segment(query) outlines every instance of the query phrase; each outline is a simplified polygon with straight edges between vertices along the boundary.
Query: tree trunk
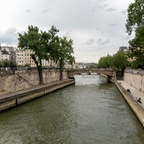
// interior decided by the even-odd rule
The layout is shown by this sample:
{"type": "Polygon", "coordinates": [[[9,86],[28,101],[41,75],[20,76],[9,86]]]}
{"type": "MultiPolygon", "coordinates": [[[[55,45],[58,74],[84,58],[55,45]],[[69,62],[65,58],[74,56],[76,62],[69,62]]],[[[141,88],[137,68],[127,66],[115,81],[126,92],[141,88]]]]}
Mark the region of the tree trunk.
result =
{"type": "Polygon", "coordinates": [[[39,85],[43,85],[43,77],[42,70],[41,66],[38,66],[38,70],[39,78],[39,85]]]}
{"type": "Polygon", "coordinates": [[[60,66],[60,82],[63,78],[63,73],[62,75],[63,70],[60,66]]]}

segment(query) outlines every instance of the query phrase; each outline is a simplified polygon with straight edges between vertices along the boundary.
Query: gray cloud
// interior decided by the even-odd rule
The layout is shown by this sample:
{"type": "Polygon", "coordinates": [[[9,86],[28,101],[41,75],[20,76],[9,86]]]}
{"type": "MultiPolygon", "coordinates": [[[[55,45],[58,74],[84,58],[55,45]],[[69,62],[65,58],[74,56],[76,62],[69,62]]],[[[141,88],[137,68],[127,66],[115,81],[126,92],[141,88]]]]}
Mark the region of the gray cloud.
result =
{"type": "Polygon", "coordinates": [[[126,14],[127,12],[127,10],[125,10],[121,11],[122,14],[126,14]]]}
{"type": "Polygon", "coordinates": [[[32,11],[29,9],[27,9],[26,12],[30,13],[32,11]]]}
{"type": "Polygon", "coordinates": [[[109,39],[104,40],[100,39],[98,39],[97,43],[100,45],[106,45],[110,42],[109,39]]]}
{"type": "Polygon", "coordinates": [[[93,45],[94,43],[94,39],[89,39],[85,42],[81,44],[88,45],[93,45]]]}
{"type": "Polygon", "coordinates": [[[17,45],[17,29],[20,31],[27,31],[28,25],[38,26],[40,30],[46,31],[50,29],[52,25],[56,26],[60,31],[57,35],[65,36],[69,39],[70,37],[73,41],[74,53],[77,61],[85,61],[89,62],[93,59],[94,61],[98,61],[99,57],[103,56],[106,53],[108,53],[107,50],[113,53],[117,52],[117,50],[122,43],[128,44],[128,37],[126,32],[121,31],[125,29],[126,18],[126,10],[131,2],[135,0],[121,0],[119,4],[117,4],[117,1],[111,0],[59,0],[29,0],[31,1],[26,0],[22,1],[18,0],[13,0],[13,7],[10,5],[8,5],[8,1],[5,0],[0,2],[2,6],[0,10],[1,23],[0,28],[0,35],[1,41],[7,45],[13,44],[17,45]],[[97,55],[93,58],[92,57],[95,53],[97,55]],[[101,50],[104,48],[105,52],[101,50]],[[97,39],[99,41],[94,41],[97,39]],[[89,58],[87,57],[89,54],[89,58]]]}
{"type": "Polygon", "coordinates": [[[8,45],[13,45],[17,44],[18,40],[17,41],[18,37],[17,30],[15,27],[12,27],[8,29],[2,34],[1,39],[1,43],[4,43],[8,45]]]}
{"type": "Polygon", "coordinates": [[[92,12],[94,12],[98,9],[103,9],[109,6],[106,4],[102,4],[104,5],[95,5],[92,10],[92,12]]]}
{"type": "Polygon", "coordinates": [[[116,26],[118,24],[114,23],[109,23],[111,24],[107,25],[111,27],[112,26],[116,26]]]}
{"type": "Polygon", "coordinates": [[[66,37],[69,39],[71,39],[73,34],[74,34],[74,32],[70,30],[66,32],[66,37]]]}
{"type": "Polygon", "coordinates": [[[50,10],[48,9],[44,9],[43,8],[42,13],[46,13],[50,10]]]}
{"type": "Polygon", "coordinates": [[[116,9],[112,8],[108,8],[110,9],[105,10],[111,12],[112,11],[116,11],[116,9]]]}

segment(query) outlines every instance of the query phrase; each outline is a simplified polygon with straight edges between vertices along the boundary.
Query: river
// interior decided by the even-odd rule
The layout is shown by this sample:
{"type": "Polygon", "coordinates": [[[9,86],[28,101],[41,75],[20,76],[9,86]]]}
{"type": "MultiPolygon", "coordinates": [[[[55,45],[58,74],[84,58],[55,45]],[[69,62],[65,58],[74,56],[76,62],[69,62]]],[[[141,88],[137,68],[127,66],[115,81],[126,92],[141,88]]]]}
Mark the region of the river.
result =
{"type": "Polygon", "coordinates": [[[113,83],[107,83],[105,78],[95,74],[96,75],[79,75],[75,76],[75,84],[56,91],[47,95],[24,104],[12,109],[6,111],[0,114],[0,144],[144,144],[144,130],[141,124],[128,105],[116,87],[113,83]]]}

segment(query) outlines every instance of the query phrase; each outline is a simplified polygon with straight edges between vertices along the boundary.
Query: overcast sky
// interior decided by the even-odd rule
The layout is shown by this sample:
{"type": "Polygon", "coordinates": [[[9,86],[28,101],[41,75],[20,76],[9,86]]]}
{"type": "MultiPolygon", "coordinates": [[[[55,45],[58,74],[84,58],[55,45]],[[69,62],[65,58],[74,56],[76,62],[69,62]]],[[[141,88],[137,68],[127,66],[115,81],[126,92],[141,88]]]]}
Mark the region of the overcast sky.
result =
{"type": "Polygon", "coordinates": [[[127,7],[135,0],[0,0],[0,41],[1,45],[9,45],[17,46],[18,41],[17,40],[18,36],[18,32],[22,33],[23,31],[27,31],[28,25],[38,26],[40,30],[49,30],[53,24],[60,31],[58,35],[62,37],[65,36],[69,39],[73,39],[74,55],[76,58],[76,62],[98,62],[99,58],[108,54],[112,55],[117,52],[120,46],[128,46],[128,41],[133,38],[127,34],[125,26],[127,17],[127,7]]]}

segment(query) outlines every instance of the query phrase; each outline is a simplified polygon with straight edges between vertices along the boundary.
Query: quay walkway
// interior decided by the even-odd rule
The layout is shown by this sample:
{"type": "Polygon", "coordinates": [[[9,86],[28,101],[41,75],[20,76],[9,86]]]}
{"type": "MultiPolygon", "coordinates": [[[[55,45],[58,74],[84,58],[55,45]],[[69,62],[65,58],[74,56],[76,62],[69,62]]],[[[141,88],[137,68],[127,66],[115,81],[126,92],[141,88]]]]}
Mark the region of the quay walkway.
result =
{"type": "Polygon", "coordinates": [[[38,85],[28,89],[18,91],[9,93],[3,93],[5,94],[1,93],[0,94],[0,100],[10,97],[12,97],[12,96],[24,93],[37,90],[43,88],[52,86],[56,84],[62,84],[64,82],[73,81],[71,79],[67,79],[65,80],[52,82],[47,84],[42,85],[38,85]]]}
{"type": "Polygon", "coordinates": [[[118,80],[118,83],[121,84],[121,85],[125,90],[130,89],[130,93],[134,100],[139,99],[137,98],[141,98],[142,102],[143,103],[139,105],[144,108],[144,93],[139,90],[136,88],[132,86],[123,80],[118,80]]]}

